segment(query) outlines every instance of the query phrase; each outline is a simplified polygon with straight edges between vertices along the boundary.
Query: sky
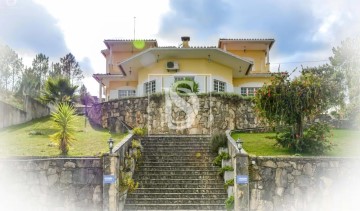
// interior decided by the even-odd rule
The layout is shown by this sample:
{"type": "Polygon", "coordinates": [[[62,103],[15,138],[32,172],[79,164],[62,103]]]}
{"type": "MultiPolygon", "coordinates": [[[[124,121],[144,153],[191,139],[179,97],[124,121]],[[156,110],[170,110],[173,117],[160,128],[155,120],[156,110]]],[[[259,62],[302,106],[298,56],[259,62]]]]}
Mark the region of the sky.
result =
{"type": "Polygon", "coordinates": [[[49,0],[0,0],[0,43],[5,43],[13,49],[23,58],[25,65],[29,66],[37,53],[43,53],[50,57],[51,61],[57,62],[60,58],[70,52],[76,57],[85,74],[84,84],[93,95],[98,95],[98,86],[95,80],[91,77],[93,73],[105,73],[105,60],[100,51],[106,48],[103,39],[134,39],[134,19],[135,21],[135,39],[157,39],[159,46],[178,46],[181,42],[180,37],[185,35],[191,37],[190,44],[198,46],[216,46],[219,38],[274,38],[276,41],[270,53],[271,70],[277,71],[280,66],[280,71],[292,71],[295,67],[299,69],[303,66],[315,66],[325,63],[332,54],[332,47],[339,46],[342,40],[360,35],[360,2],[356,0],[254,0],[250,1],[232,0],[156,0],[152,1],[140,0],[63,0],[59,1],[49,0]]]}

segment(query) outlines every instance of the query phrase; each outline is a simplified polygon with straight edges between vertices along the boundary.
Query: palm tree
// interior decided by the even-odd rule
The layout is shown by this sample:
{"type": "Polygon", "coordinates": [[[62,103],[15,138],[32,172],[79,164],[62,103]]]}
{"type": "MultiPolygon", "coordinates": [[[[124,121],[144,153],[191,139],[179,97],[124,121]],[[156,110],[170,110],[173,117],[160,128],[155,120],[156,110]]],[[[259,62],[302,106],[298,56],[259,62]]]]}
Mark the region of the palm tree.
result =
{"type": "Polygon", "coordinates": [[[76,122],[75,117],[75,110],[72,106],[67,103],[60,103],[58,106],[57,111],[51,114],[51,118],[54,122],[55,129],[59,131],[52,135],[50,135],[51,142],[52,141],[58,144],[59,149],[63,155],[67,154],[69,150],[69,146],[71,146],[72,142],[76,140],[74,137],[75,127],[76,122]]]}
{"type": "Polygon", "coordinates": [[[75,92],[78,87],[79,86],[75,86],[71,85],[69,79],[65,78],[49,78],[45,83],[44,91],[43,91],[41,97],[40,95],[40,100],[44,103],[58,104],[63,102],[72,103],[75,101],[75,92]]]}

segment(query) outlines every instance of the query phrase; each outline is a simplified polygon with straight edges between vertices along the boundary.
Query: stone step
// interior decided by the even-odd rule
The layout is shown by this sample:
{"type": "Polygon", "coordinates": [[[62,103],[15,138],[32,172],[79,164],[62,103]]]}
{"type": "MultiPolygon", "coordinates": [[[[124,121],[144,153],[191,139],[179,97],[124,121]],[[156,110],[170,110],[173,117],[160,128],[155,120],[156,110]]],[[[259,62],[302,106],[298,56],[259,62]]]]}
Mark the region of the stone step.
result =
{"type": "Polygon", "coordinates": [[[212,152],[209,148],[199,147],[189,147],[183,148],[165,147],[145,147],[144,149],[143,147],[143,152],[154,152],[158,153],[169,152],[179,152],[177,153],[185,152],[189,152],[198,153],[196,152],[205,153],[209,153],[216,156],[218,154],[212,152]]]}
{"type": "Polygon", "coordinates": [[[160,201],[165,198],[183,198],[190,199],[188,198],[197,199],[213,199],[222,198],[226,199],[227,198],[227,194],[225,190],[224,191],[223,193],[150,193],[152,194],[146,193],[137,193],[136,191],[132,193],[127,195],[127,199],[137,199],[148,198],[157,199],[160,201]]]}
{"type": "Polygon", "coordinates": [[[205,180],[215,178],[220,176],[216,175],[173,175],[169,174],[163,175],[139,175],[135,173],[134,178],[134,180],[139,181],[155,179],[163,179],[167,180],[180,179],[192,179],[190,180],[197,179],[201,179],[205,180]]]}
{"type": "Polygon", "coordinates": [[[181,188],[187,188],[191,189],[194,188],[201,189],[214,188],[219,189],[224,188],[224,184],[223,182],[215,183],[204,183],[196,182],[192,181],[187,183],[153,183],[149,182],[149,183],[142,181],[140,181],[139,184],[139,189],[142,188],[160,188],[158,187],[165,188],[170,188],[174,189],[181,188]]]}
{"type": "Polygon", "coordinates": [[[216,176],[218,175],[218,171],[216,170],[147,170],[145,171],[139,170],[134,174],[139,175],[149,175],[147,176],[154,175],[189,175],[187,176],[194,175],[209,175],[216,176]]]}
{"type": "Polygon", "coordinates": [[[157,200],[153,198],[145,198],[139,199],[127,198],[127,202],[129,205],[132,204],[212,204],[210,203],[218,204],[225,203],[223,202],[227,199],[225,198],[218,198],[206,199],[200,198],[202,199],[194,198],[162,198],[157,200]]]}
{"type": "Polygon", "coordinates": [[[208,171],[216,171],[220,168],[213,166],[193,166],[187,165],[189,166],[139,166],[138,170],[141,171],[152,171],[157,170],[172,171],[176,170],[181,171],[191,171],[195,170],[208,171]]]}
{"type": "Polygon", "coordinates": [[[136,189],[135,193],[224,193],[224,188],[165,188],[161,186],[157,188],[140,188],[136,189]]]}
{"type": "Polygon", "coordinates": [[[189,162],[200,162],[213,161],[214,158],[211,156],[203,156],[199,158],[198,158],[194,155],[181,155],[177,154],[179,155],[143,155],[142,158],[143,160],[148,162],[151,161],[159,161],[166,162],[170,161],[189,162]]]}
{"type": "Polygon", "coordinates": [[[212,157],[215,155],[209,152],[191,151],[168,151],[164,152],[148,151],[144,150],[142,154],[144,156],[180,156],[178,155],[186,156],[191,156],[195,157],[199,159],[201,159],[201,157],[212,157]],[[198,156],[200,157],[197,157],[198,156]]]}
{"type": "Polygon", "coordinates": [[[174,178],[170,180],[168,179],[159,179],[155,178],[139,181],[140,184],[181,184],[220,184],[218,183],[223,184],[222,179],[221,181],[220,177],[216,177],[216,178],[203,179],[195,178],[196,179],[182,178],[178,179],[174,178]]]}
{"type": "Polygon", "coordinates": [[[145,160],[146,161],[143,161],[139,167],[157,166],[162,166],[164,167],[169,166],[173,167],[182,166],[190,166],[207,167],[212,167],[213,165],[213,163],[211,162],[165,162],[167,163],[161,162],[149,162],[145,160]]]}
{"type": "Polygon", "coordinates": [[[135,204],[130,205],[126,204],[124,208],[125,211],[140,210],[161,210],[165,211],[176,210],[195,210],[200,211],[204,210],[211,211],[219,211],[226,210],[224,205],[223,203],[221,204],[139,204],[133,205],[135,204]]]}

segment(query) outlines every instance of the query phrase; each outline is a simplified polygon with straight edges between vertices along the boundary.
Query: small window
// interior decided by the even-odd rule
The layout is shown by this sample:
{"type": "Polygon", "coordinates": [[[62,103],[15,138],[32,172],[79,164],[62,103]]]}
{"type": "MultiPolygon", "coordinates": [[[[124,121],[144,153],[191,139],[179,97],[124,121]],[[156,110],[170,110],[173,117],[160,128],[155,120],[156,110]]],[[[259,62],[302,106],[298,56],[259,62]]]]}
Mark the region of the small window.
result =
{"type": "Polygon", "coordinates": [[[134,90],[119,90],[119,98],[123,98],[131,96],[135,96],[136,95],[136,91],[134,90]]]}
{"type": "Polygon", "coordinates": [[[174,76],[175,82],[187,79],[190,80],[194,81],[194,76],[174,76]]]}
{"type": "Polygon", "coordinates": [[[244,96],[255,96],[257,90],[261,88],[258,87],[241,87],[241,95],[244,96]]]}
{"type": "Polygon", "coordinates": [[[215,79],[214,82],[214,91],[217,92],[225,92],[226,88],[226,83],[215,79]]]}
{"type": "Polygon", "coordinates": [[[145,94],[149,94],[157,92],[156,91],[156,84],[155,80],[154,80],[144,83],[144,88],[145,94]]]}

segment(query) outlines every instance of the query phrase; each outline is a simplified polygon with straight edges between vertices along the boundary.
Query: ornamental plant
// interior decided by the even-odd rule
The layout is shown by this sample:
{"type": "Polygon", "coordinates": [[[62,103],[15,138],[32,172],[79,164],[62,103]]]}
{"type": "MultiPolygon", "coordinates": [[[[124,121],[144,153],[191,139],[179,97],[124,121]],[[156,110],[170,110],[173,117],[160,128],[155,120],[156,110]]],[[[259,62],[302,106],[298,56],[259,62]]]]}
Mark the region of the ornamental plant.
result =
{"type": "Polygon", "coordinates": [[[286,147],[297,152],[307,152],[320,154],[329,149],[330,144],[327,135],[328,131],[324,125],[316,125],[307,129],[305,127],[305,119],[310,120],[322,113],[326,112],[329,108],[342,104],[344,98],[343,87],[338,79],[342,76],[329,66],[325,65],[317,68],[307,68],[303,70],[300,76],[291,80],[288,74],[275,74],[270,85],[265,85],[257,91],[255,98],[255,106],[259,116],[267,120],[271,125],[282,126],[276,128],[284,128],[278,132],[277,140],[279,145],[286,147]],[[311,149],[315,146],[317,146],[315,151],[311,149]],[[319,139],[318,136],[323,136],[323,139],[319,139]]]}
{"type": "Polygon", "coordinates": [[[75,117],[75,110],[72,106],[67,103],[62,103],[58,105],[57,111],[51,114],[51,118],[54,122],[54,126],[57,131],[54,135],[50,135],[50,140],[54,142],[58,145],[59,149],[63,155],[67,154],[69,150],[69,148],[76,139],[74,138],[76,120],[75,117]]]}

